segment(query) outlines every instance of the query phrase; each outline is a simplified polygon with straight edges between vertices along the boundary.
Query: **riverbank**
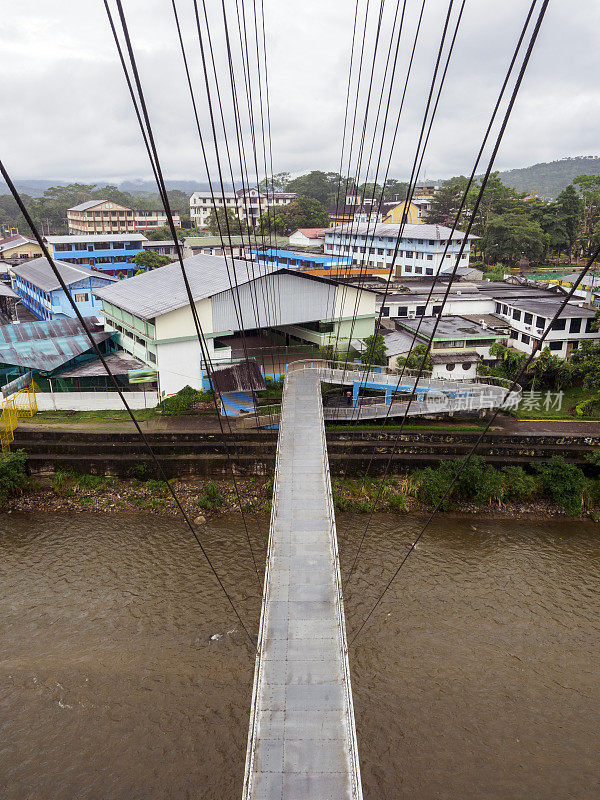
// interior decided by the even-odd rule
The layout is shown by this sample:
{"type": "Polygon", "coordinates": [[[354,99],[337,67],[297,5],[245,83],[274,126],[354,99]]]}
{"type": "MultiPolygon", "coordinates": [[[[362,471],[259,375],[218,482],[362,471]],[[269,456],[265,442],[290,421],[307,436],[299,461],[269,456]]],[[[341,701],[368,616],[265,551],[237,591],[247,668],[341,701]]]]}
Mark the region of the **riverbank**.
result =
{"type": "MultiPolygon", "coordinates": [[[[133,513],[171,517],[180,517],[180,512],[165,482],[153,480],[128,479],[60,472],[47,482],[30,479],[20,492],[6,499],[0,507],[0,512],[67,514],[81,512],[92,512],[106,514],[133,513]]],[[[230,480],[173,480],[172,485],[182,506],[191,519],[201,524],[211,519],[239,513],[241,503],[244,513],[269,516],[273,486],[273,478],[245,477],[234,482],[230,480]]],[[[418,488],[411,476],[390,478],[384,481],[382,491],[378,480],[334,479],[333,488],[336,511],[362,515],[370,514],[377,497],[376,512],[403,516],[425,516],[432,508],[418,498],[418,488]]],[[[542,495],[516,501],[480,503],[457,501],[439,514],[447,518],[460,517],[494,520],[535,520],[559,518],[566,520],[582,519],[568,514],[562,508],[542,495]]],[[[583,516],[600,522],[600,514],[594,509],[587,509],[583,516]]]]}

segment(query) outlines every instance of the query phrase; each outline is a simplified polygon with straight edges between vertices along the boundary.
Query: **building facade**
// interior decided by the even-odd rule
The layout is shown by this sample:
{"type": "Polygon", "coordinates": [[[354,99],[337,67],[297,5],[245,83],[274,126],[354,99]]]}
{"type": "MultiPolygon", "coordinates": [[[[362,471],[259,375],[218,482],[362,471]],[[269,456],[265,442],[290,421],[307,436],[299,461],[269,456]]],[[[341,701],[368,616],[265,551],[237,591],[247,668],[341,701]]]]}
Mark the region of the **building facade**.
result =
{"type": "MultiPolygon", "coordinates": [[[[167,217],[164,210],[141,210],[137,211],[114,202],[106,200],[92,200],[80,204],[67,210],[67,222],[69,234],[76,235],[113,234],[134,233],[138,231],[156,229],[167,225],[167,217]]],[[[175,227],[181,227],[180,211],[172,211],[175,227]]]]}
{"type": "MultiPolygon", "coordinates": [[[[297,198],[297,194],[284,192],[264,193],[255,188],[245,190],[241,189],[233,192],[214,191],[214,200],[210,190],[193,192],[190,198],[190,213],[192,224],[199,228],[206,228],[209,216],[214,207],[218,209],[224,207],[233,211],[237,218],[245,222],[252,228],[256,227],[259,219],[269,207],[279,207],[287,205],[297,198]]],[[[227,231],[223,231],[224,236],[227,231]]]]}
{"type": "Polygon", "coordinates": [[[0,260],[4,261],[6,260],[19,259],[21,260],[33,258],[42,255],[42,251],[36,240],[17,234],[0,239],[0,260]]]}
{"type": "MultiPolygon", "coordinates": [[[[463,235],[459,232],[452,233],[450,229],[440,225],[405,225],[402,231],[401,224],[385,223],[372,224],[343,225],[325,230],[325,254],[350,256],[354,264],[382,268],[392,269],[395,276],[431,276],[452,272],[463,241],[463,235]],[[444,256],[445,249],[448,242],[448,249],[444,256]],[[401,241],[397,240],[402,232],[401,241]]],[[[467,267],[469,263],[470,241],[476,237],[470,236],[461,255],[459,267],[467,267]]]]}
{"type": "Polygon", "coordinates": [[[143,251],[147,238],[140,232],[130,234],[115,234],[67,236],[46,236],[46,242],[53,258],[72,264],[92,267],[106,274],[121,277],[130,277],[138,268],[133,262],[134,256],[143,251]]]}
{"type": "MultiPolygon", "coordinates": [[[[22,304],[40,320],[50,320],[76,317],[75,311],[45,257],[40,257],[11,269],[13,291],[18,295],[22,304]]],[[[104,288],[112,283],[117,279],[86,268],[73,266],[64,262],[54,262],[78,309],[84,317],[99,316],[102,312],[102,303],[94,297],[93,290],[104,288]]]]}

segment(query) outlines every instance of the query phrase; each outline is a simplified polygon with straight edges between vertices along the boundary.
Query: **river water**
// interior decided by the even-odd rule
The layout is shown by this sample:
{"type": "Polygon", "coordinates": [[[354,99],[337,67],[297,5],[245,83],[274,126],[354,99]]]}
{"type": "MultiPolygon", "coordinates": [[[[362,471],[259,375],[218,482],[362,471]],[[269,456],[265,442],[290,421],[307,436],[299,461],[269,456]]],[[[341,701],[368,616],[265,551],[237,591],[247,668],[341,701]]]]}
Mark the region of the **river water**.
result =
{"type": "MultiPolygon", "coordinates": [[[[170,519],[130,516],[14,514],[0,517],[0,626],[0,796],[5,800],[170,800],[196,799],[240,800],[254,660],[242,630],[182,523],[170,519]]],[[[592,523],[472,521],[439,519],[424,538],[351,650],[351,667],[365,800],[491,800],[600,798],[599,720],[600,532],[592,523]]],[[[418,531],[419,520],[379,515],[370,526],[358,567],[344,594],[350,637],[418,531]]],[[[261,595],[241,523],[234,517],[209,523],[203,531],[205,546],[252,632],[257,630],[261,595]]],[[[342,569],[348,569],[366,518],[341,515],[338,520],[342,569]]],[[[253,523],[249,532],[261,567],[264,560],[268,520],[253,523]]]]}

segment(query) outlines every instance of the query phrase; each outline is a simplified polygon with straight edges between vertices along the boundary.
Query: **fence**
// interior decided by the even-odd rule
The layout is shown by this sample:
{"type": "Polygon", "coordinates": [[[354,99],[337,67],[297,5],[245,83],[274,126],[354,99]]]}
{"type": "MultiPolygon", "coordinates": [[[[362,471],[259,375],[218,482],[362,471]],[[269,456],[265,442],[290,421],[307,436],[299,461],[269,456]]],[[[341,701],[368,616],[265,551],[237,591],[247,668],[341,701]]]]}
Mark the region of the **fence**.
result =
{"type": "Polygon", "coordinates": [[[26,417],[32,417],[37,411],[36,385],[32,382],[29,386],[20,389],[3,401],[2,406],[2,411],[0,415],[0,443],[3,453],[10,452],[10,445],[14,440],[14,431],[18,425],[19,418],[26,417]]]}

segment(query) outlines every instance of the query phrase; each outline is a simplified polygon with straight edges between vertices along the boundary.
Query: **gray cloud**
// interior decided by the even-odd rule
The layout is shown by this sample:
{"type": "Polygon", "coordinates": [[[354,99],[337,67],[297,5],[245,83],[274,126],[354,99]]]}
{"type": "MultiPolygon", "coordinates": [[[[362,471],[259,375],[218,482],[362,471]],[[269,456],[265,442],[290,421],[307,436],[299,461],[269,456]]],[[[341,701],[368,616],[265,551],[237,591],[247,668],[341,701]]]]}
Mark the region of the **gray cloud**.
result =
{"type": "MultiPolygon", "coordinates": [[[[0,37],[0,62],[3,79],[3,125],[0,133],[1,155],[13,176],[118,180],[151,175],[101,2],[21,1],[5,10],[0,37]]],[[[352,0],[306,0],[301,4],[287,0],[264,0],[267,29],[274,169],[296,173],[314,169],[338,170],[354,6],[352,0]]],[[[571,155],[598,154],[597,135],[600,119],[596,34],[600,21],[600,7],[590,0],[574,4],[551,4],[497,161],[497,168],[509,168],[571,155]]],[[[521,0],[467,0],[461,29],[424,165],[427,176],[442,177],[469,171],[528,6],[521,0]]],[[[165,175],[172,179],[206,179],[168,1],[124,0],[165,175]]],[[[391,167],[391,176],[408,177],[447,5],[441,0],[429,0],[391,167]]],[[[220,3],[207,3],[234,169],[239,174],[220,3]]],[[[178,2],[213,173],[215,166],[198,44],[189,0],[178,2]]],[[[409,0],[386,144],[398,107],[419,0],[409,0]]],[[[372,0],[356,131],[361,134],[379,3],[372,0]]],[[[395,0],[385,1],[380,50],[373,75],[372,112],[378,101],[395,0]]],[[[233,0],[227,2],[238,89],[243,107],[243,80],[233,0]]],[[[252,181],[255,177],[247,113],[243,112],[244,143],[252,181]]],[[[366,132],[367,152],[374,135],[370,115],[366,132]]],[[[258,101],[258,85],[254,75],[251,88],[258,101]]],[[[375,133],[375,154],[379,150],[380,130],[375,133]]],[[[259,142],[259,171],[262,175],[262,146],[259,142]]],[[[249,22],[253,3],[246,0],[249,22]]],[[[360,0],[361,19],[366,0],[360,0]]]]}

